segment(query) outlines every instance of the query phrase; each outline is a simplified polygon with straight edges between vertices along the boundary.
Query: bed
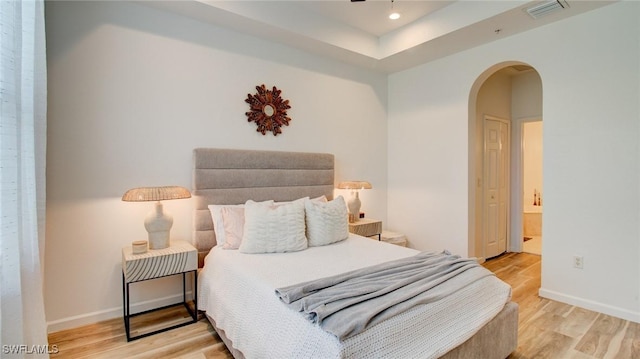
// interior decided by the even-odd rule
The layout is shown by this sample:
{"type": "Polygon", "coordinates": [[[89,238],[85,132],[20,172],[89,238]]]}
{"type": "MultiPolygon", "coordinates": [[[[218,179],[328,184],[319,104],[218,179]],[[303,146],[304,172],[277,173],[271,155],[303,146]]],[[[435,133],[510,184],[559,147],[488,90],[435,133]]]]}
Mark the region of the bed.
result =
{"type": "Polygon", "coordinates": [[[517,305],[505,297],[505,284],[491,276],[479,280],[452,295],[452,299],[419,306],[383,321],[355,335],[342,339],[305,320],[302,315],[285,306],[274,294],[274,289],[416,255],[417,251],[354,235],[336,243],[288,253],[249,254],[218,247],[209,205],[239,205],[249,200],[285,202],[297,200],[304,197],[333,199],[334,183],[334,156],[329,154],[200,148],[194,150],[193,190],[196,206],[194,213],[194,244],[198,250],[200,267],[198,309],[203,311],[235,358],[270,357],[382,357],[505,358],[517,347],[517,305]]]}

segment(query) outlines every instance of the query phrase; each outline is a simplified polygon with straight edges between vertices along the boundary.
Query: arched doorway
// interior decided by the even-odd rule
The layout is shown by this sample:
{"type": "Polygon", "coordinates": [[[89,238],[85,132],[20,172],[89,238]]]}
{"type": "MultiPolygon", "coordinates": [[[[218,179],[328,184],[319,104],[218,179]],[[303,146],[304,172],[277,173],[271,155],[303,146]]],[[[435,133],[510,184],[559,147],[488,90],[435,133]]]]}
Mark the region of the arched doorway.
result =
{"type": "MultiPolygon", "coordinates": [[[[511,61],[497,64],[484,71],[476,80],[471,88],[469,101],[469,255],[484,259],[508,251],[518,252],[522,251],[524,237],[523,233],[524,199],[533,196],[523,192],[523,123],[534,120],[542,120],[542,86],[540,77],[536,70],[526,63],[511,61]],[[508,138],[504,138],[494,149],[509,145],[511,147],[502,153],[492,152],[491,145],[487,140],[487,136],[492,136],[486,125],[488,119],[493,120],[498,119],[508,127],[508,138]],[[496,193],[495,185],[504,191],[496,193]],[[503,243],[500,235],[507,239],[503,243]]],[[[541,182],[535,189],[541,192],[542,188],[541,182]]]]}

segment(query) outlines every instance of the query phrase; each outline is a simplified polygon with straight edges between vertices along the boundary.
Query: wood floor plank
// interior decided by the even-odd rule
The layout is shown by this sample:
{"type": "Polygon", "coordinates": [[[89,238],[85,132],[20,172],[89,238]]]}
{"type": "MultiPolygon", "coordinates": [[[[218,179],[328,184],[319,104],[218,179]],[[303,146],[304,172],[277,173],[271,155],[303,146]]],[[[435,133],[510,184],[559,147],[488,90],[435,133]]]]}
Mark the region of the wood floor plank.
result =
{"type": "Polygon", "coordinates": [[[558,353],[566,353],[573,347],[574,339],[551,330],[533,326],[521,336],[519,333],[519,344],[516,352],[519,356],[516,358],[556,359],[563,358],[558,353]]]}
{"type": "Polygon", "coordinates": [[[546,312],[553,313],[559,316],[565,317],[568,316],[573,309],[573,306],[558,302],[553,301],[549,301],[542,309],[546,312]]]}
{"type": "Polygon", "coordinates": [[[595,321],[598,315],[598,313],[585,309],[573,306],[571,312],[567,314],[566,319],[556,331],[574,338],[580,338],[585,335],[587,331],[595,321]]]}
{"type": "MultiPolygon", "coordinates": [[[[539,297],[541,258],[537,255],[522,253],[508,253],[487,261],[482,265],[512,286],[512,300],[519,303],[518,348],[508,359],[592,359],[597,358],[640,359],[640,324],[627,321],[539,297]]],[[[204,316],[196,323],[127,343],[122,318],[115,319],[49,334],[49,343],[58,345],[59,353],[51,355],[51,359],[62,358],[138,358],[231,359],[232,356],[204,316]]],[[[135,332],[148,331],[175,320],[189,320],[188,314],[183,307],[175,307],[133,318],[132,322],[135,332]]]]}
{"type": "Polygon", "coordinates": [[[596,358],[603,358],[607,353],[614,337],[626,328],[628,323],[624,320],[603,314],[599,314],[593,324],[582,338],[576,347],[576,350],[590,355],[596,358]]]}
{"type": "Polygon", "coordinates": [[[628,322],[624,338],[622,340],[619,351],[619,357],[621,358],[640,359],[640,323],[628,322]]]}

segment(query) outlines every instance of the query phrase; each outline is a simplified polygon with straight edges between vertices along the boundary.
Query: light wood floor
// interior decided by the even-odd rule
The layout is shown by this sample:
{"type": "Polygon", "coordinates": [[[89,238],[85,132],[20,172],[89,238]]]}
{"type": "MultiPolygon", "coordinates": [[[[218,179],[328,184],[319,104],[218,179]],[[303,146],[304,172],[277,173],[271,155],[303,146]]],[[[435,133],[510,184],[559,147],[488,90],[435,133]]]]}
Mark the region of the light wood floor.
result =
{"type": "Polygon", "coordinates": [[[540,277],[541,265],[540,256],[526,253],[510,253],[485,262],[484,266],[495,273],[498,277],[512,286],[512,299],[519,304],[518,349],[508,359],[551,358],[565,358],[578,359],[601,358],[640,359],[640,324],[628,321],[546,299],[540,298],[537,294],[540,287],[540,277]]]}
{"type": "MultiPolygon", "coordinates": [[[[513,300],[519,304],[519,347],[508,359],[569,358],[575,359],[604,358],[640,359],[640,324],[631,322],[538,297],[537,293],[540,286],[540,256],[523,253],[510,253],[488,261],[483,265],[513,287],[513,300]]],[[[59,352],[50,358],[230,358],[230,354],[206,319],[200,319],[197,323],[127,343],[122,319],[115,319],[82,327],[49,334],[49,344],[58,346],[59,352]]],[[[184,308],[176,307],[159,312],[133,318],[132,327],[152,330],[169,318],[179,317],[188,320],[188,314],[184,308]]]]}

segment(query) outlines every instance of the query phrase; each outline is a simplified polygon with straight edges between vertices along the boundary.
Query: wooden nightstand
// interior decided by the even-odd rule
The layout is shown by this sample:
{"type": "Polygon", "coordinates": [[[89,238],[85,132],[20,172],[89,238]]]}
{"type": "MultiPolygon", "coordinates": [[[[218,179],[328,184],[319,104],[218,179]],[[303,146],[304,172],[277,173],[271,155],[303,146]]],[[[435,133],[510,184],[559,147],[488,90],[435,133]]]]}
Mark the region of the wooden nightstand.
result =
{"type": "Polygon", "coordinates": [[[362,218],[357,221],[349,224],[349,232],[363,236],[368,237],[377,236],[379,241],[381,239],[380,235],[382,232],[382,221],[378,220],[366,218],[362,218]]]}
{"type": "Polygon", "coordinates": [[[129,341],[197,322],[197,251],[190,243],[183,241],[172,241],[170,246],[164,249],[150,250],[141,254],[133,254],[131,246],[123,247],[122,253],[123,306],[125,330],[128,342],[129,341]],[[130,313],[130,290],[129,286],[134,283],[178,274],[182,274],[183,300],[182,302],[133,314],[130,313]],[[135,316],[183,304],[191,316],[192,320],[167,327],[133,337],[130,334],[130,318],[135,316]],[[186,301],[186,275],[189,271],[193,273],[193,295],[195,308],[191,310],[186,301]]]}

